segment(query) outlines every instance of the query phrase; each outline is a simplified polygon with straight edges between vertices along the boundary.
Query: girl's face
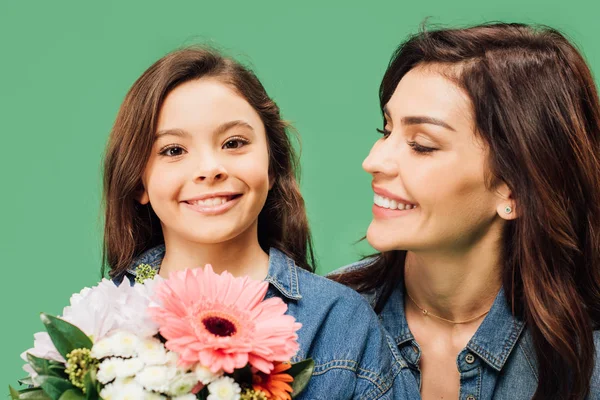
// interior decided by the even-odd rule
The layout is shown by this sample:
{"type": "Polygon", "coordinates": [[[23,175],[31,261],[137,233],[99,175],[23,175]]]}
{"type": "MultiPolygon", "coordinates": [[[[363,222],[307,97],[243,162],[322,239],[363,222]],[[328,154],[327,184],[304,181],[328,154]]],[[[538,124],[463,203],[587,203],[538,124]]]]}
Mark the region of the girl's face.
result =
{"type": "Polygon", "coordinates": [[[168,94],[160,111],[155,142],[143,178],[144,191],[139,200],[143,204],[150,203],[160,220],[166,242],[178,241],[203,244],[213,244],[225,242],[245,235],[250,238],[257,237],[257,218],[265,203],[271,184],[269,174],[269,156],[265,127],[257,113],[246,100],[229,87],[215,79],[205,78],[181,84],[168,94]]]}
{"type": "Polygon", "coordinates": [[[442,250],[455,251],[471,246],[489,233],[500,236],[502,218],[512,218],[514,213],[506,214],[503,208],[512,205],[507,187],[502,183],[493,188],[486,187],[486,147],[477,136],[471,102],[467,95],[452,82],[439,73],[442,66],[417,66],[402,78],[385,108],[386,123],[383,137],[376,142],[362,166],[373,178],[372,184],[374,192],[373,219],[367,233],[368,242],[379,251],[400,250],[419,251],[442,250]]]}

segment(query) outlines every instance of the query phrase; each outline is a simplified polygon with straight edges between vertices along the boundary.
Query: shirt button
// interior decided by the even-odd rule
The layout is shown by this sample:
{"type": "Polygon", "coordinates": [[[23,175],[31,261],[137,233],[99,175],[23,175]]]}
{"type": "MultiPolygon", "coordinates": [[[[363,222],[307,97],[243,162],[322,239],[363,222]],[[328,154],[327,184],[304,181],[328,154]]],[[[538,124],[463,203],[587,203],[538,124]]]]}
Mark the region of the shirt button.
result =
{"type": "MultiPolygon", "coordinates": [[[[468,364],[472,364],[475,360],[474,354],[468,353],[465,358],[465,360],[468,364]]],[[[474,400],[474,396],[473,398],[467,397],[468,400],[474,400]]]]}
{"type": "Polygon", "coordinates": [[[466,400],[476,400],[476,397],[473,395],[468,395],[466,398],[466,400]]]}

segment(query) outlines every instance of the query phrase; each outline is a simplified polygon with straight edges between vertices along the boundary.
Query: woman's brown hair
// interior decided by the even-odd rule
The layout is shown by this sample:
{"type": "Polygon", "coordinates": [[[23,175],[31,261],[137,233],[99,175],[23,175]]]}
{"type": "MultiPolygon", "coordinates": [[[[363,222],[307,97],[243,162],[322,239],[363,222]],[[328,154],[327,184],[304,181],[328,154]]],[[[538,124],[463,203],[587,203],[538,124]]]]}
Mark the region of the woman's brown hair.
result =
{"type": "Polygon", "coordinates": [[[279,108],[266,92],[262,84],[252,71],[234,60],[224,56],[215,50],[199,47],[190,47],[172,52],[156,62],[139,77],[127,94],[121,106],[109,139],[104,162],[104,199],[105,215],[103,265],[110,268],[110,275],[114,277],[123,274],[137,255],[164,242],[160,222],[150,205],[141,205],[137,200],[142,188],[142,177],[154,142],[158,116],[165,98],[173,89],[184,82],[204,78],[216,79],[231,87],[249,103],[259,115],[265,127],[269,153],[269,173],[276,179],[258,219],[258,240],[264,250],[274,247],[286,253],[302,268],[313,271],[314,261],[310,234],[303,200],[297,183],[298,159],[287,133],[289,126],[281,117],[279,108]]]}
{"type": "MultiPolygon", "coordinates": [[[[534,399],[583,399],[588,393],[595,360],[593,333],[600,325],[600,108],[596,86],[585,60],[572,44],[554,29],[516,24],[491,24],[462,29],[443,29],[419,33],[400,45],[393,55],[380,87],[380,105],[383,110],[403,76],[418,65],[429,64],[447,66],[448,76],[468,94],[473,104],[478,133],[488,146],[491,179],[505,182],[511,190],[519,211],[519,218],[507,223],[503,236],[503,287],[514,314],[525,321],[532,335],[538,362],[539,383],[534,399]]],[[[339,281],[364,291],[382,288],[375,310],[380,311],[394,287],[402,281],[406,251],[391,251],[378,255],[369,267],[337,277],[339,281]]]]}

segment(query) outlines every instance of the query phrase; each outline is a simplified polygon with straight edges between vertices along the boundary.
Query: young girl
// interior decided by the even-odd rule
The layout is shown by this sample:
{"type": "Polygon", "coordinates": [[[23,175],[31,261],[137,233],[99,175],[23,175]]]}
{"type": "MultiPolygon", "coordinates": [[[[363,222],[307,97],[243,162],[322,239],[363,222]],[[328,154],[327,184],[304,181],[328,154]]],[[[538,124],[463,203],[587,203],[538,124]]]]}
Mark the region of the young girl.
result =
{"type": "Polygon", "coordinates": [[[518,24],[496,24],[463,29],[425,32],[412,37],[395,51],[380,87],[380,103],[384,118],[383,137],[376,142],[362,167],[372,175],[374,196],[373,219],[367,233],[369,244],[382,253],[348,268],[338,279],[366,294],[417,378],[423,399],[600,399],[600,368],[598,358],[600,311],[600,107],[595,83],[583,58],[561,34],[549,28],[538,29],[518,24]]]}
{"type": "Polygon", "coordinates": [[[295,176],[296,159],[278,108],[253,73],[238,63],[211,50],[190,48],[171,53],[155,63],[136,81],[124,100],[111,133],[106,154],[104,179],[105,215],[104,256],[116,283],[126,276],[133,284],[139,264],[150,264],[165,278],[173,271],[211,264],[217,273],[226,270],[237,276],[246,276],[270,282],[268,296],[278,296],[287,303],[289,311],[302,325],[299,335],[300,350],[293,362],[312,357],[315,363],[314,375],[299,399],[388,399],[411,396],[403,394],[417,385],[404,387],[405,379],[414,381],[405,364],[387,340],[368,304],[352,290],[311,273],[313,260],[306,214],[295,176]]]}

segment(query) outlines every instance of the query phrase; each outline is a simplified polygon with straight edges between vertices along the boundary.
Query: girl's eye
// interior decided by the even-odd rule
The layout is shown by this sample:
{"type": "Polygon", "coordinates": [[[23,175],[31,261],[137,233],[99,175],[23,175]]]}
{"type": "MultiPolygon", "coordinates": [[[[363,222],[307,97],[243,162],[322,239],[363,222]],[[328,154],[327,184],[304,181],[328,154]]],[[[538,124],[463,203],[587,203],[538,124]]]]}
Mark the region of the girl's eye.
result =
{"type": "Polygon", "coordinates": [[[248,144],[250,142],[249,141],[243,138],[232,138],[228,140],[223,144],[223,149],[238,149],[248,144]]]}
{"type": "Polygon", "coordinates": [[[384,138],[387,138],[391,133],[391,131],[384,129],[378,129],[377,127],[376,131],[383,135],[384,138]]]}
{"type": "Polygon", "coordinates": [[[164,148],[160,150],[159,154],[164,156],[171,157],[175,157],[180,156],[184,153],[184,149],[182,147],[174,145],[172,145],[164,148]]]}
{"type": "Polygon", "coordinates": [[[436,148],[429,147],[423,146],[414,141],[410,141],[406,143],[411,147],[414,152],[421,154],[429,154],[437,150],[436,148]]]}

